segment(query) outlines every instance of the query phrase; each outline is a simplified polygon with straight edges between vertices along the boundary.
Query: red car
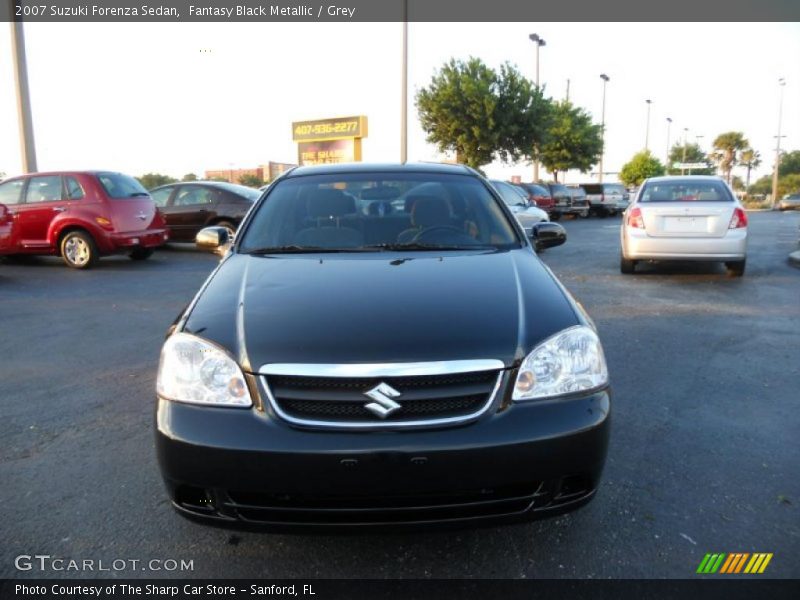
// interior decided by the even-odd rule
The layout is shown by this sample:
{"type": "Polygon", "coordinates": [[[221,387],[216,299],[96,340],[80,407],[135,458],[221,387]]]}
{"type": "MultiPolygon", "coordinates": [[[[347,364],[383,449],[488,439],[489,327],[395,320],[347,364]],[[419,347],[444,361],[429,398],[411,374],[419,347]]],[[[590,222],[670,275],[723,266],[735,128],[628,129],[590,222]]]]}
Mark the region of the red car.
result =
{"type": "Polygon", "coordinates": [[[548,213],[549,217],[553,214],[555,206],[555,202],[549,189],[545,185],[532,183],[511,183],[522,189],[527,195],[532,206],[536,206],[548,213]]]}
{"type": "Polygon", "coordinates": [[[164,221],[148,192],[132,177],[120,173],[101,171],[35,173],[10,179],[0,183],[0,226],[0,254],[60,255],[68,266],[81,269],[91,267],[100,256],[125,253],[135,260],[144,260],[151,256],[155,248],[165,243],[169,237],[164,221]]]}

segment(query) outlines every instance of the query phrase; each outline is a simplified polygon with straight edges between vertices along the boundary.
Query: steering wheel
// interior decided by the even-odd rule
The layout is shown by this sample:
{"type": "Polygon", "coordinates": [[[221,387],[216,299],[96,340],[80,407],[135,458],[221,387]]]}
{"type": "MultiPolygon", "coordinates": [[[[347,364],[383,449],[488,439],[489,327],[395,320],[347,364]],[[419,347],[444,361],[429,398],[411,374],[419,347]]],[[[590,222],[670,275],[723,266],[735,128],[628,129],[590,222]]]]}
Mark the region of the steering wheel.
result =
{"type": "Polygon", "coordinates": [[[451,243],[462,243],[475,244],[475,239],[456,227],[443,225],[444,226],[435,226],[425,229],[419,233],[413,238],[413,242],[418,242],[422,243],[426,242],[451,243]],[[445,239],[435,239],[439,236],[445,239]]]}

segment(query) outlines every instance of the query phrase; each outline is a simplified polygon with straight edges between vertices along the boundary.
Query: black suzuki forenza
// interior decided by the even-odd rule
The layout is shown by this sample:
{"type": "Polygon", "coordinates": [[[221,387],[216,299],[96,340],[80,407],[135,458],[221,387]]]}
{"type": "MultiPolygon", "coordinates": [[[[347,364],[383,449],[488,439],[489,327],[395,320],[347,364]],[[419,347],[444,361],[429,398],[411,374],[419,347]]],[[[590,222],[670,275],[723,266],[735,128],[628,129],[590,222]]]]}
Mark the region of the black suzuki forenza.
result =
{"type": "Polygon", "coordinates": [[[156,432],[158,459],[174,507],[185,516],[220,525],[273,529],[358,528],[513,521],[553,515],[581,507],[595,496],[607,450],[610,409],[609,381],[603,351],[591,320],[534,252],[564,242],[566,233],[558,224],[537,224],[530,240],[489,184],[476,171],[457,165],[349,165],[297,168],[280,178],[253,206],[232,244],[223,228],[208,228],[198,234],[198,246],[225,250],[223,259],[171,329],[163,347],[157,380],[156,432]]]}

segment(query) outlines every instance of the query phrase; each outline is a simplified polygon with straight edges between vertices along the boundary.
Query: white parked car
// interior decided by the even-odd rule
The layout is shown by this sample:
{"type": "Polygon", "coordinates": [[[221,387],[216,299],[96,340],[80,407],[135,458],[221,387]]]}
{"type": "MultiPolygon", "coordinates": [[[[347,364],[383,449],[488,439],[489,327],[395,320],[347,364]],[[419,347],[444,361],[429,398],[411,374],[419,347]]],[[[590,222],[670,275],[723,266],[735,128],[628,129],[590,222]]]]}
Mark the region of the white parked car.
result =
{"type": "Polygon", "coordinates": [[[550,222],[547,212],[537,207],[530,204],[526,192],[517,186],[498,180],[490,180],[490,182],[497,191],[505,203],[520,223],[528,236],[530,236],[532,231],[533,225],[540,222],[550,222]]]}
{"type": "Polygon", "coordinates": [[[622,273],[633,273],[638,262],[643,260],[698,261],[723,261],[732,275],[741,277],[745,271],[747,240],[747,215],[736,196],[722,178],[707,176],[673,176],[647,179],[639,189],[633,202],[625,212],[621,227],[621,254],[620,269],[622,273]]]}

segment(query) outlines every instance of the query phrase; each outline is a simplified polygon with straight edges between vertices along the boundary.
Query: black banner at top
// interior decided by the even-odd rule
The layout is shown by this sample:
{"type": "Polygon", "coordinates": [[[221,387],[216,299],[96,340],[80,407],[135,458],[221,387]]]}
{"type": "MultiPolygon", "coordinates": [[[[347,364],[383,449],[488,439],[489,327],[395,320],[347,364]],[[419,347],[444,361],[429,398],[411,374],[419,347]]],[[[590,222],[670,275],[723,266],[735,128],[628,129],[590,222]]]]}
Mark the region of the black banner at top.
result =
{"type": "Polygon", "coordinates": [[[800,21],[800,0],[669,0],[656,2],[639,0],[330,0],[323,2],[316,0],[235,0],[231,2],[215,0],[0,0],[0,21],[55,22],[362,22],[386,22],[407,20],[413,22],[573,22],[766,21],[800,21]]]}

